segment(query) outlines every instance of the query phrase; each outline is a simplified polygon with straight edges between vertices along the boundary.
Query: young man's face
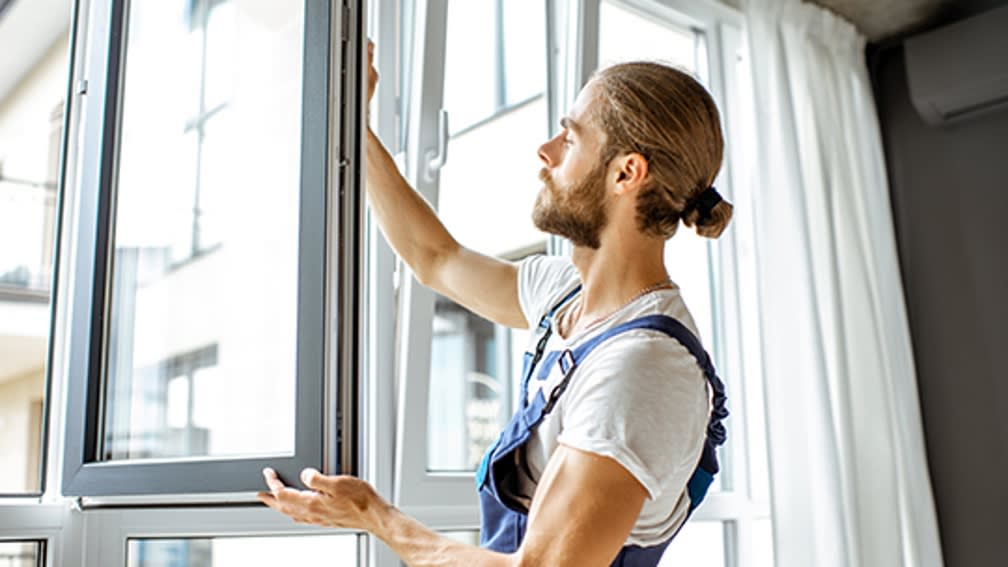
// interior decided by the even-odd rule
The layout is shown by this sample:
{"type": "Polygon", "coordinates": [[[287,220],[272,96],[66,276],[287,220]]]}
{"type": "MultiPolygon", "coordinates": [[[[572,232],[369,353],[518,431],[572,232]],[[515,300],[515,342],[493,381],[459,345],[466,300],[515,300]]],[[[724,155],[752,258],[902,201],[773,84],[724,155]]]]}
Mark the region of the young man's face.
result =
{"type": "Polygon", "coordinates": [[[544,165],[539,178],[545,183],[537,197],[533,211],[533,222],[540,230],[568,238],[577,246],[599,247],[599,237],[607,222],[607,165],[600,162],[605,136],[590,119],[590,105],[594,104],[590,83],[581,92],[568,116],[561,120],[562,131],[539,148],[538,154],[544,165]]]}

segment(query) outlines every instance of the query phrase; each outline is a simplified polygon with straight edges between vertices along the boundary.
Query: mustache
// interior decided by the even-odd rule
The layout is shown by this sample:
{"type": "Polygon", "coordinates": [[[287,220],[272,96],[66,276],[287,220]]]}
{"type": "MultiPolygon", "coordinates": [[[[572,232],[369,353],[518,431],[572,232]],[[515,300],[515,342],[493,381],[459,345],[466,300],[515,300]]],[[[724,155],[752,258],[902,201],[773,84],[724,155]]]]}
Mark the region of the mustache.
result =
{"type": "Polygon", "coordinates": [[[540,181],[547,183],[552,183],[552,181],[547,168],[543,167],[540,171],[538,176],[540,181]]]}

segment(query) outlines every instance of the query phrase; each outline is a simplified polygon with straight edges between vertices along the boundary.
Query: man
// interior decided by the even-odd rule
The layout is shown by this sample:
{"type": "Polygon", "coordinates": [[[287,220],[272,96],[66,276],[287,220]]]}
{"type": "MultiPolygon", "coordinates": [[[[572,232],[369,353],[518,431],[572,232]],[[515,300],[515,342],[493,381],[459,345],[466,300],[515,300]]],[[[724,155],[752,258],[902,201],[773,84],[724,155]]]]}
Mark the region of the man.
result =
{"type": "MultiPolygon", "coordinates": [[[[369,130],[367,145],[367,186],[370,205],[388,240],[420,282],[489,319],[508,326],[536,329],[535,352],[526,355],[526,388],[519,411],[486,456],[477,475],[483,520],[481,549],[447,539],[399,512],[360,479],[303,471],[306,492],[285,487],[269,468],[264,473],[270,491],[259,494],[261,501],[301,522],[366,530],[386,542],[408,565],[653,565],[701,497],[717,468],[714,447],[723,441],[724,393],[699,342],[693,321],[664,265],[664,245],[681,221],[704,236],[717,237],[731,218],[731,207],[710,187],[721,165],[723,143],[718,112],[707,91],[688,75],[657,63],[615,65],[598,73],[580,93],[559,134],[539,147],[542,186],[532,216],[539,229],[568,238],[574,246],[571,258],[534,257],[516,264],[484,256],[457,244],[425,201],[400,176],[391,157],[369,130]]],[[[370,71],[369,98],[378,79],[373,64],[370,71]]]]}

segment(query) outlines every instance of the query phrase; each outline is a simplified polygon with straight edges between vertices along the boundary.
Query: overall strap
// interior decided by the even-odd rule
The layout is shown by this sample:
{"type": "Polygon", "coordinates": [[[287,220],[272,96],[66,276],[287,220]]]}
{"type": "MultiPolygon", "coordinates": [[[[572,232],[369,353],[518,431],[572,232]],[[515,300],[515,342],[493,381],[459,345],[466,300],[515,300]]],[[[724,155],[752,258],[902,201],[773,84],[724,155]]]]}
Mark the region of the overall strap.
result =
{"type": "Polygon", "coordinates": [[[573,349],[565,350],[559,357],[558,362],[565,378],[554,389],[544,409],[544,413],[550,412],[568,384],[574,370],[595,348],[607,340],[622,333],[637,329],[648,329],[662,332],[680,342],[693,356],[704,373],[711,387],[713,394],[713,406],[706,433],[707,438],[700,462],[701,467],[713,475],[719,469],[714,450],[716,446],[723,444],[726,438],[726,431],[722,421],[728,414],[724,384],[717,375],[709,356],[697,337],[684,325],[675,319],[666,315],[655,314],[642,317],[619,325],[596,335],[573,349]]]}
{"type": "MultiPolygon", "coordinates": [[[[552,333],[551,321],[558,310],[571,301],[579,292],[580,292],[582,285],[579,283],[548,311],[542,316],[534,332],[540,334],[534,353],[526,352],[521,389],[523,393],[528,391],[528,386],[531,376],[541,359],[552,333]]],[[[523,395],[522,400],[522,408],[528,403],[523,395]]]]}
{"type": "Polygon", "coordinates": [[[549,328],[550,320],[553,318],[557,311],[573,299],[580,291],[582,286],[579,283],[546,313],[542,317],[538,325],[540,330],[545,330],[549,328]]]}

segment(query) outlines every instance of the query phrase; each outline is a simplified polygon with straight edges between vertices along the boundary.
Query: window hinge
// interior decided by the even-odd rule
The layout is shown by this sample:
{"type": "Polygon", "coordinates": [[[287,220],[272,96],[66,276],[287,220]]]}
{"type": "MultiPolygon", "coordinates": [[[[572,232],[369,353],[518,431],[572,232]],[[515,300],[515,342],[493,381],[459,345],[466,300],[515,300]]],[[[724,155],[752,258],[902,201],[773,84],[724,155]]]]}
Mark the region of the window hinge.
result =
{"type": "Polygon", "coordinates": [[[86,79],[82,79],[77,82],[77,95],[87,95],[88,83],[86,79]]]}

